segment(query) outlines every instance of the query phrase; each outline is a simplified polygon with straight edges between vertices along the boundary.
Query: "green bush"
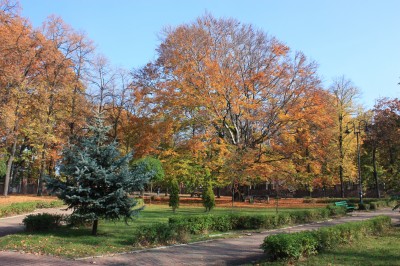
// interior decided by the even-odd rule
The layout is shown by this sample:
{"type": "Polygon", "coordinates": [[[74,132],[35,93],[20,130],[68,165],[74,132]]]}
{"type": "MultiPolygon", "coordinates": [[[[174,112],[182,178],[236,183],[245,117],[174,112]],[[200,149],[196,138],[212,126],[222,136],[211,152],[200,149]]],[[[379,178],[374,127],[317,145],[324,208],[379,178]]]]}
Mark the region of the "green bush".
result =
{"type": "MultiPolygon", "coordinates": [[[[170,217],[169,220],[169,224],[175,225],[188,231],[189,233],[194,234],[200,234],[205,233],[212,228],[212,224],[216,219],[214,218],[213,220],[212,215],[197,215],[195,216],[187,216],[189,217],[182,216],[170,217]]],[[[219,215],[218,218],[220,217],[219,215]]]]}
{"type": "MultiPolygon", "coordinates": [[[[352,204],[359,203],[359,199],[358,197],[356,198],[320,198],[316,199],[316,203],[325,203],[329,204],[344,200],[352,204]]],[[[365,203],[369,203],[373,201],[377,201],[379,199],[375,198],[363,198],[363,200],[365,203]]]]}
{"type": "Polygon", "coordinates": [[[235,215],[237,216],[233,217],[234,223],[234,229],[246,230],[253,229],[258,229],[265,228],[266,215],[235,215]]]}
{"type": "Polygon", "coordinates": [[[211,221],[212,227],[211,225],[211,230],[215,231],[224,232],[231,230],[235,227],[234,226],[233,220],[231,215],[220,215],[216,216],[214,215],[212,216],[211,217],[211,221]]]}
{"type": "Polygon", "coordinates": [[[260,247],[269,255],[272,260],[283,259],[296,260],[303,256],[307,256],[318,253],[320,251],[333,248],[339,245],[348,244],[356,240],[358,240],[368,235],[375,235],[381,233],[390,228],[391,222],[390,217],[384,216],[381,216],[362,222],[347,223],[326,228],[322,228],[316,231],[309,232],[311,231],[288,234],[279,234],[266,237],[260,247]]]}
{"type": "Polygon", "coordinates": [[[370,210],[370,204],[366,203],[359,203],[358,206],[358,210],[370,210]]]}
{"type": "Polygon", "coordinates": [[[292,221],[292,223],[296,224],[313,222],[314,221],[328,218],[330,215],[330,210],[326,208],[327,209],[313,209],[301,211],[298,211],[290,213],[292,221]]]}
{"type": "Polygon", "coordinates": [[[342,206],[338,206],[328,205],[327,208],[329,212],[329,216],[342,216],[346,214],[347,212],[346,208],[342,206]]]}
{"type": "Polygon", "coordinates": [[[178,207],[179,209],[179,185],[176,179],[175,178],[171,180],[170,187],[169,205],[172,209],[174,213],[178,207]]]}
{"type": "Polygon", "coordinates": [[[385,199],[387,200],[383,200],[371,201],[370,204],[370,210],[375,210],[386,207],[393,207],[395,206],[397,201],[395,200],[389,199],[385,199]]]}
{"type": "Polygon", "coordinates": [[[25,225],[26,231],[30,232],[41,231],[46,231],[54,229],[59,227],[64,218],[63,215],[51,214],[45,213],[42,213],[38,214],[34,214],[26,216],[23,220],[23,224],[25,225]]]}
{"type": "Polygon", "coordinates": [[[273,260],[290,258],[296,260],[303,256],[306,256],[317,253],[318,244],[317,239],[312,232],[300,232],[293,234],[284,234],[272,235],[266,238],[261,246],[265,253],[268,253],[271,259],[273,260]]]}
{"type": "Polygon", "coordinates": [[[202,197],[203,205],[206,209],[206,211],[211,211],[215,206],[215,196],[212,187],[211,183],[209,182],[206,187],[205,191],[202,193],[202,197]]]}
{"type": "Polygon", "coordinates": [[[382,206],[377,202],[371,202],[370,205],[370,210],[376,210],[380,208],[382,206]]]}
{"type": "Polygon", "coordinates": [[[296,212],[291,213],[293,214],[287,213],[281,213],[277,214],[277,224],[275,224],[279,227],[280,226],[290,225],[293,224],[292,219],[292,215],[295,215],[296,212]]]}
{"type": "Polygon", "coordinates": [[[181,228],[175,224],[155,223],[157,224],[148,225],[139,227],[133,234],[133,246],[143,246],[164,245],[178,243],[183,243],[187,242],[188,238],[188,233],[185,228],[181,228]]]}
{"type": "Polygon", "coordinates": [[[242,215],[238,214],[226,215],[212,215],[214,214],[191,216],[177,216],[169,218],[169,224],[176,224],[185,229],[192,234],[200,234],[209,231],[247,230],[262,229],[270,229],[295,224],[312,222],[328,218],[328,217],[333,216],[343,215],[347,212],[340,207],[330,207],[328,208],[316,209],[301,211],[295,211],[288,213],[280,213],[276,215],[242,215]]]}

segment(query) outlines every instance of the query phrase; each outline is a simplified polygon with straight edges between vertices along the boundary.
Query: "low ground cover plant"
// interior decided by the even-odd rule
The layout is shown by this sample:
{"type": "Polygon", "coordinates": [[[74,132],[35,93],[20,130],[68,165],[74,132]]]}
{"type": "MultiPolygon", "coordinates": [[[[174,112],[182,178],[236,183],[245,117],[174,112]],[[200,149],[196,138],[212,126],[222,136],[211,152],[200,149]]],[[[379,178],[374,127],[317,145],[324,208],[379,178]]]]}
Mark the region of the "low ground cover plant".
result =
{"type": "Polygon", "coordinates": [[[52,208],[59,207],[63,206],[63,202],[59,200],[54,200],[56,201],[47,201],[49,202],[44,201],[24,202],[13,203],[9,205],[4,206],[0,206],[0,217],[5,217],[19,214],[31,212],[35,210],[35,209],[46,208],[52,208]]]}
{"type": "Polygon", "coordinates": [[[331,249],[342,245],[346,245],[370,235],[378,235],[390,229],[391,225],[391,221],[390,217],[384,216],[380,216],[366,221],[348,223],[320,229],[315,231],[309,231],[287,234],[279,234],[266,237],[261,245],[262,248],[272,261],[282,259],[292,261],[318,253],[322,251],[331,249]]]}

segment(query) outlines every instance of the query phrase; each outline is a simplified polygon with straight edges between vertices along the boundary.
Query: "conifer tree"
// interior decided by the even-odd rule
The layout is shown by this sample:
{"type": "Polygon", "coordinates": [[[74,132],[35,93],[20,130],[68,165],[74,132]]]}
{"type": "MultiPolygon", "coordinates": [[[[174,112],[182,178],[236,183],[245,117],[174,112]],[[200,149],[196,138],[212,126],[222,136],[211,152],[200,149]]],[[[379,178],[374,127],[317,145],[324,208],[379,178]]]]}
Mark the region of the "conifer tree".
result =
{"type": "Polygon", "coordinates": [[[148,178],[148,174],[142,169],[140,165],[131,172],[128,165],[131,155],[121,156],[117,148],[117,142],[109,140],[108,133],[110,127],[104,126],[104,120],[101,114],[97,114],[88,127],[88,135],[79,139],[73,144],[63,150],[63,160],[60,169],[60,175],[58,179],[48,179],[48,188],[60,191],[59,196],[73,211],[72,215],[78,218],[91,221],[93,222],[92,231],[92,235],[97,235],[98,219],[116,220],[121,218],[130,219],[139,211],[132,208],[138,203],[133,199],[129,197],[129,193],[141,189],[148,178]]]}
{"type": "Polygon", "coordinates": [[[169,205],[173,210],[174,213],[176,210],[179,206],[179,185],[176,179],[175,178],[171,180],[170,188],[169,205]]]}
{"type": "Polygon", "coordinates": [[[213,191],[212,186],[210,182],[208,182],[206,187],[202,194],[203,205],[206,209],[206,211],[211,211],[211,209],[215,207],[215,195],[213,191]]]}

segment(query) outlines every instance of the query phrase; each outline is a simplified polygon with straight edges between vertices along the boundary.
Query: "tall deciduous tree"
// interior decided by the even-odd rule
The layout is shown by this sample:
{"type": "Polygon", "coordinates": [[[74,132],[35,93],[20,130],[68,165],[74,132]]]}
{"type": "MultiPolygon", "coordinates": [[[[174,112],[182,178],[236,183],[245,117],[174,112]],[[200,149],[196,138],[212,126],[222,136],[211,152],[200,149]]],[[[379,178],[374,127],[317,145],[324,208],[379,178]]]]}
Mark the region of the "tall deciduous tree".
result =
{"type": "Polygon", "coordinates": [[[334,104],[336,111],[337,142],[338,156],[339,160],[338,165],[339,178],[341,187],[341,197],[345,197],[344,177],[346,170],[346,161],[352,161],[351,159],[347,159],[350,154],[348,140],[346,142],[346,136],[345,132],[346,128],[346,125],[351,119],[352,114],[354,114],[356,109],[355,100],[359,95],[359,91],[350,80],[342,76],[334,80],[330,88],[330,92],[334,95],[334,104]]]}
{"type": "Polygon", "coordinates": [[[381,177],[386,186],[386,189],[391,190],[398,190],[400,187],[400,130],[399,132],[400,124],[400,100],[396,98],[392,99],[386,98],[378,100],[374,108],[373,124],[368,138],[364,146],[372,152],[373,160],[373,172],[377,190],[378,188],[378,176],[376,163],[380,166],[383,172],[381,177]]]}
{"type": "Polygon", "coordinates": [[[8,152],[7,167],[6,171],[4,195],[6,196],[8,192],[8,187],[11,176],[13,163],[17,152],[18,144],[21,140],[21,130],[30,114],[28,106],[32,106],[32,96],[36,92],[35,88],[36,78],[38,74],[37,68],[40,63],[39,57],[41,52],[39,39],[40,35],[33,31],[31,26],[28,21],[19,16],[17,5],[12,1],[1,1],[0,6],[0,34],[2,38],[0,45],[0,55],[2,59],[0,63],[0,93],[2,96],[0,100],[0,119],[2,144],[6,147],[8,152]]]}
{"type": "MultiPolygon", "coordinates": [[[[164,33],[164,39],[157,50],[159,55],[156,62],[148,65],[142,70],[135,84],[147,90],[151,96],[149,100],[154,112],[160,112],[160,118],[172,117],[175,138],[183,142],[195,138],[204,142],[217,136],[228,144],[234,146],[238,154],[257,151],[266,157],[272,148],[274,140],[279,141],[279,135],[286,131],[294,129],[303,109],[308,107],[301,104],[301,100],[318,88],[320,82],[316,73],[316,63],[308,61],[302,53],[290,51],[289,47],[250,25],[246,25],[232,19],[217,19],[209,15],[198,18],[195,22],[168,29],[164,33]]],[[[269,163],[265,160],[253,159],[259,163],[269,163]]],[[[236,172],[238,176],[242,172],[236,172]]]]}

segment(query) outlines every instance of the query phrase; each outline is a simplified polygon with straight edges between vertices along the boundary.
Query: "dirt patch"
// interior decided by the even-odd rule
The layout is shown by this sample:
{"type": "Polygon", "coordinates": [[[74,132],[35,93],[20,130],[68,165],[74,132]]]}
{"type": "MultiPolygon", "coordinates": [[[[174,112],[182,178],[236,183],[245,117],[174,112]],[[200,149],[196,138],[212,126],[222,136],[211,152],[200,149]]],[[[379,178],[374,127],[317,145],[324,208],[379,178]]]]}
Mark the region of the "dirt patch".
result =
{"type": "Polygon", "coordinates": [[[8,205],[12,203],[21,202],[43,201],[52,201],[57,200],[57,197],[49,196],[41,196],[41,197],[33,195],[9,195],[11,196],[3,197],[5,196],[0,196],[0,205],[8,205]]]}

